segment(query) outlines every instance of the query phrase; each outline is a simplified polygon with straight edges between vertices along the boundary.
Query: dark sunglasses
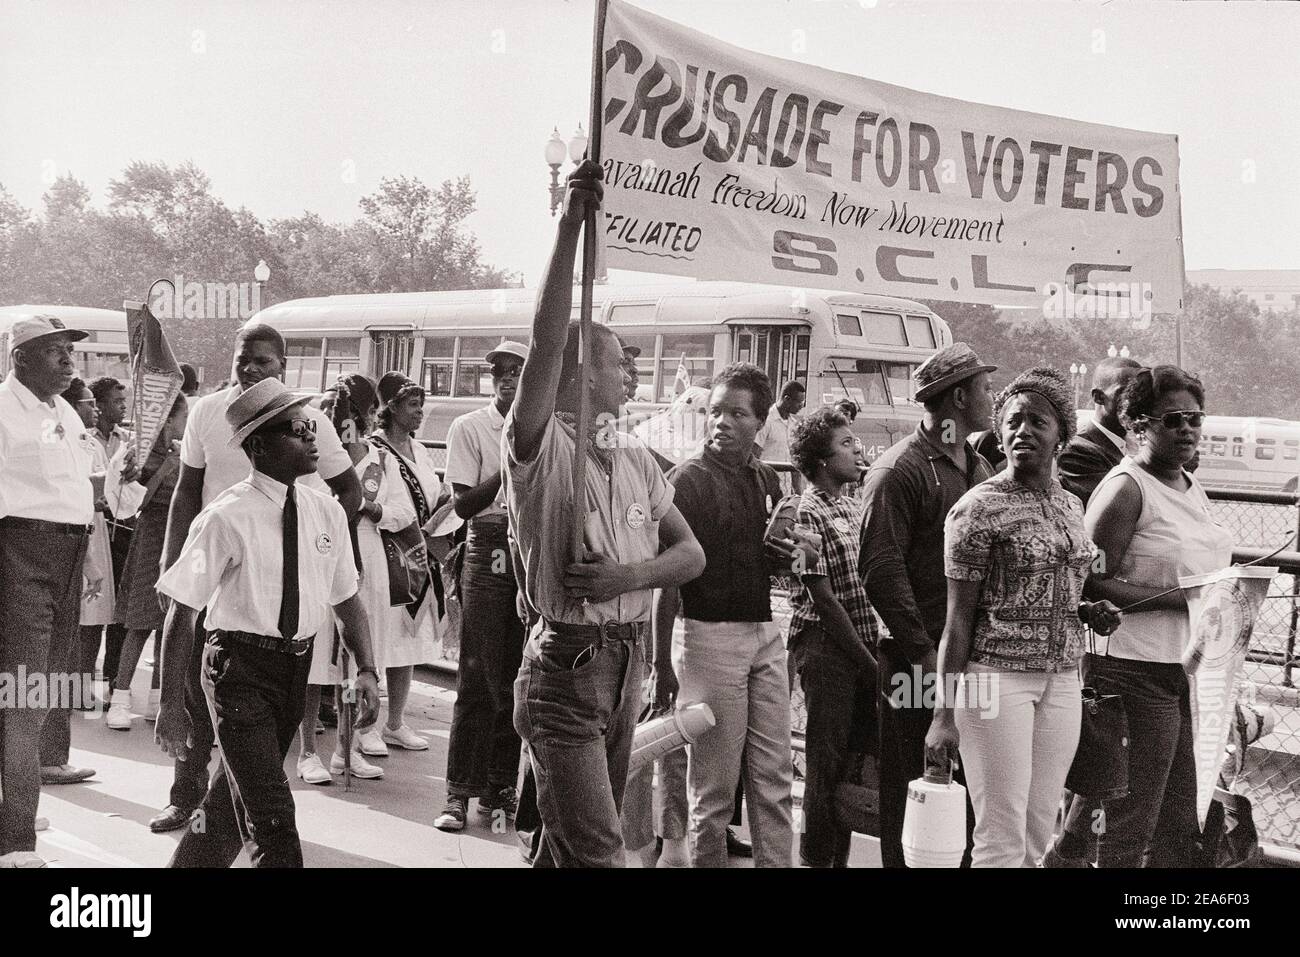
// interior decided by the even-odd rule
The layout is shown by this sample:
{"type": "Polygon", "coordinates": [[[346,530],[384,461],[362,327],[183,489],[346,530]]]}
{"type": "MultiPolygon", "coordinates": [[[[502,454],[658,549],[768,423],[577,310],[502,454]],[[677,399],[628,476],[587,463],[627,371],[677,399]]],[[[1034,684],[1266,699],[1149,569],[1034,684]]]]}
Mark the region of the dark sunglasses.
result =
{"type": "Polygon", "coordinates": [[[294,419],[288,422],[264,427],[261,431],[267,434],[289,434],[299,439],[305,439],[309,434],[314,435],[316,431],[316,424],[314,420],[306,419],[294,419]]]}
{"type": "Polygon", "coordinates": [[[1170,411],[1158,417],[1144,415],[1139,417],[1150,422],[1158,422],[1165,428],[1171,430],[1177,429],[1185,422],[1193,428],[1200,428],[1207,414],[1200,410],[1188,410],[1186,411],[1170,411]]]}

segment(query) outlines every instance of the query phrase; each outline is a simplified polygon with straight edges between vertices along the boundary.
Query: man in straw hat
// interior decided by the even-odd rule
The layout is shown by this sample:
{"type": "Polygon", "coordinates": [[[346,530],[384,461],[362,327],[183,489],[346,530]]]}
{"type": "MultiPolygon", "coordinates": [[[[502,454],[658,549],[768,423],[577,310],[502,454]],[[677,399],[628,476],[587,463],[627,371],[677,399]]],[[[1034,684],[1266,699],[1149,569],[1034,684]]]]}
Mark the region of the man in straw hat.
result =
{"type": "Polygon", "coordinates": [[[302,715],[313,639],[333,610],[342,626],[344,642],[357,661],[362,724],[373,719],[378,707],[378,686],[368,626],[357,595],[358,579],[344,509],[331,497],[295,480],[316,471],[315,421],[279,380],[269,377],[244,390],[226,409],[233,447],[242,449],[252,463],[252,474],[216,498],[196,517],[177,559],[157,583],[159,593],[171,599],[162,641],[162,698],[155,734],[164,751],[185,761],[192,727],[184,699],[197,615],[205,609],[207,637],[202,656],[202,683],[220,754],[220,764],[199,810],[171,860],[172,867],[230,866],[244,845],[255,867],[302,867],[302,850],[295,823],[294,804],[283,766],[302,715]]]}
{"type": "MultiPolygon", "coordinates": [[[[231,429],[225,413],[244,391],[266,379],[282,380],[285,372],[285,343],[278,330],[265,324],[250,321],[239,329],[234,346],[232,386],[195,400],[191,406],[180,450],[181,466],[171,504],[161,566],[164,573],[174,564],[193,520],[200,510],[249,474],[249,460],[237,446],[230,446],[231,429]]],[[[207,756],[213,742],[213,731],[207,722],[207,708],[200,684],[201,645],[195,645],[186,700],[194,733],[194,747],[188,760],[175,765],[168,806],[148,822],[152,831],[160,832],[183,828],[208,787],[207,756]]],[[[315,422],[318,468],[302,480],[320,491],[333,491],[351,521],[360,506],[362,497],[359,478],[330,421],[318,409],[306,408],[302,413],[315,422]]]]}
{"type": "Polygon", "coordinates": [[[908,783],[924,773],[924,741],[933,713],[933,692],[926,698],[925,687],[933,687],[938,647],[946,620],[946,583],[943,554],[944,523],[950,509],[965,492],[994,474],[986,461],[966,443],[971,433],[991,427],[992,393],[988,373],[997,368],[983,363],[965,342],[944,347],[915,370],[916,398],[925,408],[918,430],[889,448],[868,471],[863,490],[865,504],[860,543],[859,570],[872,605],[887,626],[889,635],[880,642],[878,658],[882,701],[879,709],[881,854],[884,867],[904,867],[901,838],[908,783]]]}
{"type": "Polygon", "coordinates": [[[463,608],[456,698],[450,733],[446,773],[448,797],[443,813],[433,822],[440,830],[457,831],[465,827],[468,798],[477,797],[479,812],[513,819],[517,805],[515,785],[519,762],[519,737],[513,726],[513,680],[519,668],[524,638],[523,626],[516,612],[517,584],[509,554],[505,492],[501,472],[501,440],[506,416],[513,405],[521,371],[528,356],[528,347],[519,342],[504,341],[485,355],[491,368],[494,397],[488,405],[454,419],[449,430],[446,481],[452,485],[455,513],[469,522],[460,591],[463,608]]]}
{"type": "MultiPolygon", "coordinates": [[[[61,396],[74,378],[73,343],[88,337],[86,332],[66,328],[57,317],[41,315],[14,322],[11,335],[12,370],[0,386],[0,674],[12,676],[67,672],[78,636],[82,581],[81,572],[94,513],[91,479],[91,438],[78,415],[61,396]]],[[[35,823],[41,780],[39,749],[42,727],[53,703],[47,699],[0,706],[0,867],[42,867],[46,864],[36,853],[35,823]]],[[[57,688],[67,682],[47,681],[47,688],[57,688]]]]}
{"type": "Polygon", "coordinates": [[[502,448],[511,531],[518,543],[529,612],[537,617],[515,685],[514,723],[528,747],[535,772],[543,829],[535,866],[623,866],[624,852],[619,816],[635,723],[641,704],[643,641],[647,640],[653,588],[678,585],[697,577],[704,568],[704,554],[673,502],[673,491],[649,451],[637,439],[607,429],[626,397],[622,344],[609,327],[593,322],[590,365],[580,366],[577,323],[572,323],[572,274],[578,238],[587,210],[598,210],[601,196],[599,165],[586,160],[570,177],[556,243],[539,297],[532,332],[532,351],[522,373],[514,406],[506,417],[502,448]],[[595,422],[582,489],[573,489],[576,414],[584,391],[595,422]],[[580,561],[574,562],[573,508],[586,516],[580,561]]]}

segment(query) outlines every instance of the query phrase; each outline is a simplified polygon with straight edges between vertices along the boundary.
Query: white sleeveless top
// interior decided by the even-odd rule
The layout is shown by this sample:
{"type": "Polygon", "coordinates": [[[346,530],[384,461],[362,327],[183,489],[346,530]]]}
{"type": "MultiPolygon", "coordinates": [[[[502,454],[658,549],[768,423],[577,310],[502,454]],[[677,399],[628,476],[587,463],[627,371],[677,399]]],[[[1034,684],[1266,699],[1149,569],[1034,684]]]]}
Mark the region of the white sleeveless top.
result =
{"type": "MultiPolygon", "coordinates": [[[[1098,489],[1126,474],[1134,479],[1142,495],[1142,505],[1135,532],[1115,576],[1131,583],[1161,589],[1177,586],[1179,577],[1214,571],[1231,564],[1233,537],[1210,517],[1208,496],[1192,474],[1184,472],[1191,485],[1184,493],[1169,488],[1127,456],[1098,484],[1098,489]]],[[[1190,621],[1186,610],[1144,610],[1145,605],[1124,614],[1124,622],[1110,638],[1108,654],[1116,657],[1162,663],[1178,663],[1190,638],[1190,621]]],[[[1100,497],[1094,492],[1087,512],[1091,515],[1100,497]]],[[[1106,651],[1106,639],[1098,637],[1098,652],[1106,651]]]]}

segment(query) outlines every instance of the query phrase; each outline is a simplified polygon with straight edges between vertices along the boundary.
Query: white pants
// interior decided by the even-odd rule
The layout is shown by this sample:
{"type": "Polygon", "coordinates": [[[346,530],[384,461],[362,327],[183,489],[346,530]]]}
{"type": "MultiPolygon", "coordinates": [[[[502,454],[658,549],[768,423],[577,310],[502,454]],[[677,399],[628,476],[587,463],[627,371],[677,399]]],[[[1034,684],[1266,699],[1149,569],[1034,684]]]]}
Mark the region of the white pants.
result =
{"type": "Polygon", "coordinates": [[[967,783],[976,819],[972,867],[1035,867],[1049,844],[1066,777],[1078,746],[1082,714],[1080,680],[1076,670],[1060,673],[1008,672],[971,663],[962,679],[962,692],[955,713],[967,783]]]}
{"type": "Polygon", "coordinates": [[[745,798],[756,867],[791,867],[793,846],[792,815],[792,766],[789,685],[786,650],[777,627],[771,622],[706,622],[687,619],[681,636],[674,632],[673,662],[680,684],[678,703],[707,702],[717,723],[689,747],[688,794],[692,865],[696,867],[727,867],[726,829],[733,812],[736,786],[741,775],[743,755],[745,798]]]}

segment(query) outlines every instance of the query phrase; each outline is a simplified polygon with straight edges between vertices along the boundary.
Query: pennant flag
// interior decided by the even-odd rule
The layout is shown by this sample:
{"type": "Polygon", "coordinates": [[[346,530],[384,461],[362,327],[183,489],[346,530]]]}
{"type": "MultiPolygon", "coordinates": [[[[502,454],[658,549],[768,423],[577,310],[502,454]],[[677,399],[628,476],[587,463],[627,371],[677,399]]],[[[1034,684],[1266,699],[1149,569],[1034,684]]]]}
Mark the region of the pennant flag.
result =
{"type": "Polygon", "coordinates": [[[1198,817],[1203,828],[1217,781],[1234,712],[1238,674],[1245,657],[1261,604],[1278,569],[1274,567],[1234,566],[1207,574],[1178,578],[1187,598],[1192,637],[1181,661],[1189,678],[1196,764],[1198,817]]]}
{"type": "Polygon", "coordinates": [[[123,304],[126,312],[133,390],[133,410],[136,462],[143,466],[181,390],[183,377],[160,322],[152,313],[146,303],[127,301],[123,304]]]}
{"type": "Polygon", "coordinates": [[[674,380],[674,396],[680,395],[690,387],[691,381],[688,369],[686,363],[685,353],[683,352],[679,361],[674,380]]]}

